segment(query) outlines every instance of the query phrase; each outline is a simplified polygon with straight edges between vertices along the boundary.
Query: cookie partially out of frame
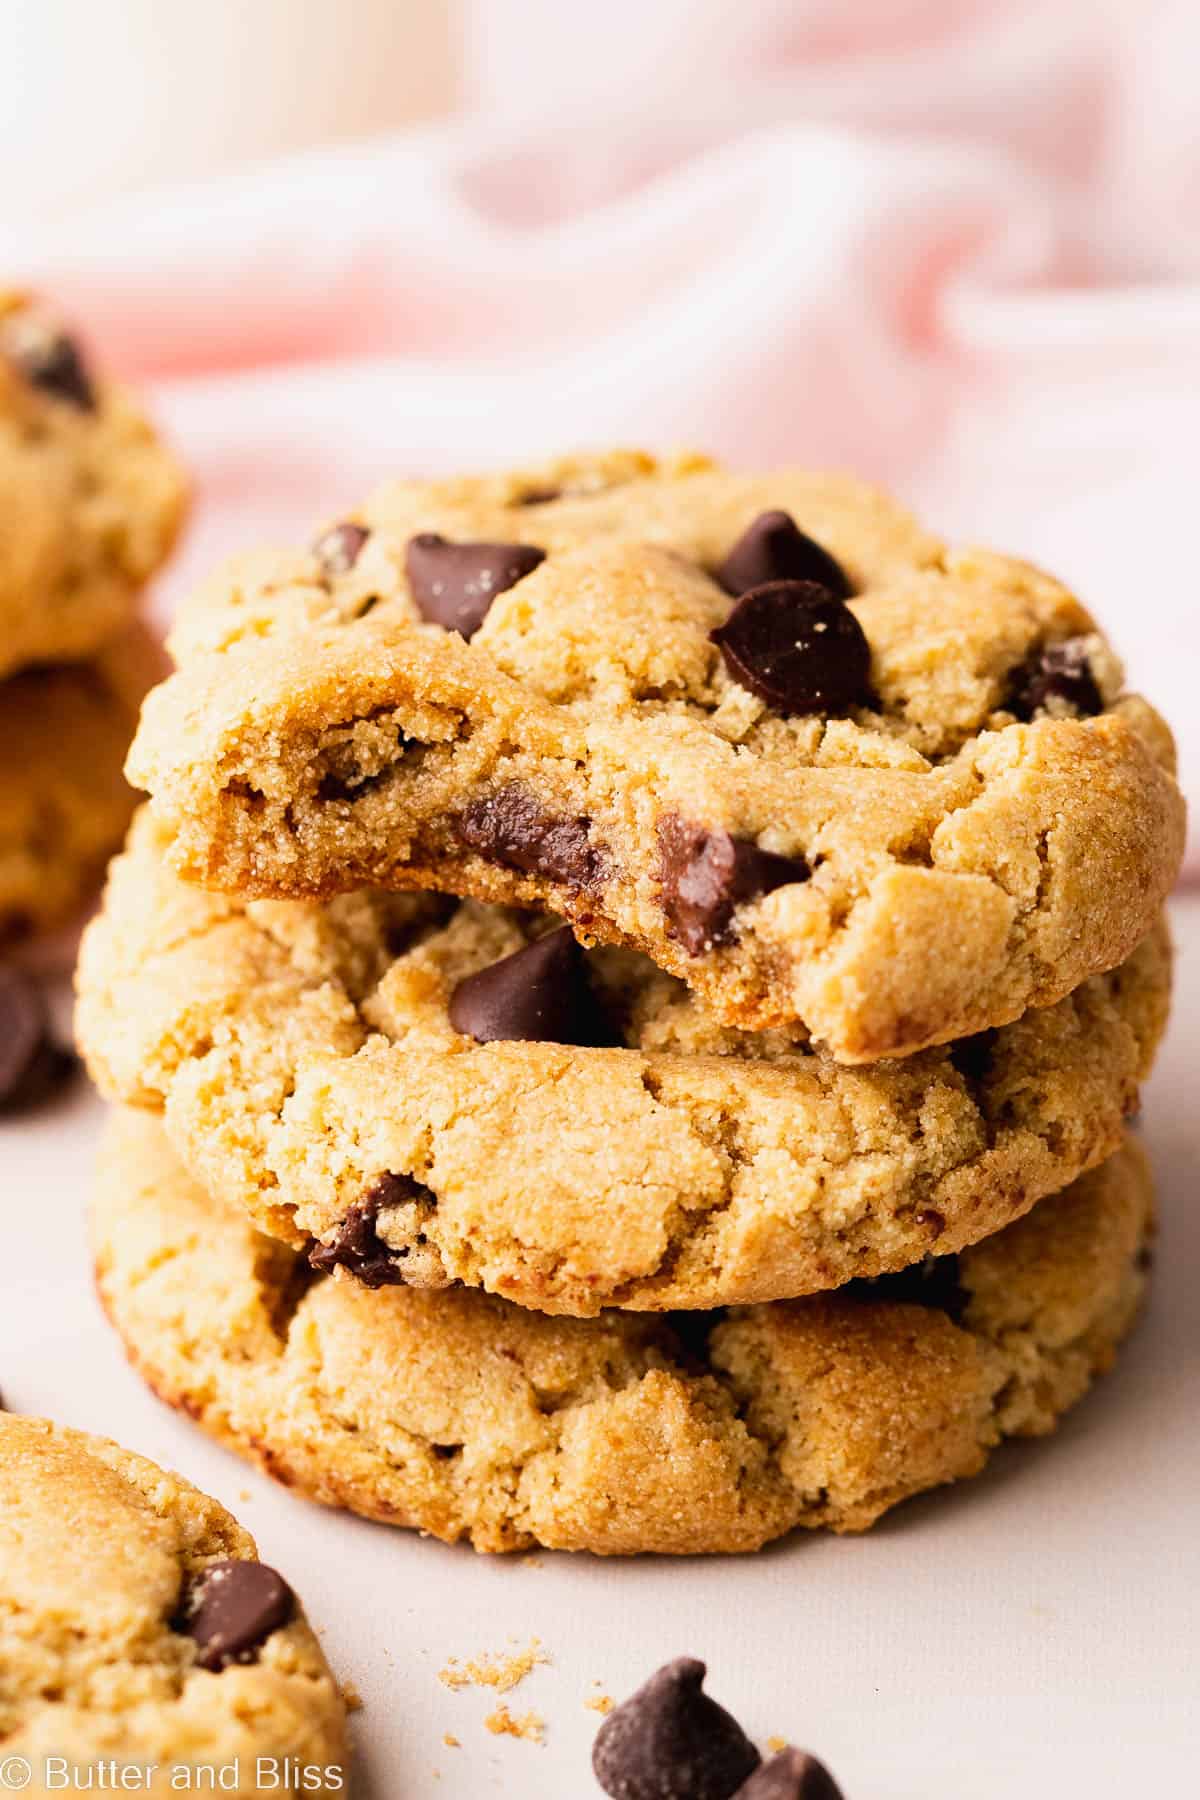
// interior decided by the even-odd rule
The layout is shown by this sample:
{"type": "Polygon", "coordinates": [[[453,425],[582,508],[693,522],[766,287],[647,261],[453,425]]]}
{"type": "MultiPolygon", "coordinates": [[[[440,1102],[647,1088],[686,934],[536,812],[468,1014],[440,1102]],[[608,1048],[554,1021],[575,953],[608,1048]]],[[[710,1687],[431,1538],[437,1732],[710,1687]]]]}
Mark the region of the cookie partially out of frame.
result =
{"type": "Polygon", "coordinates": [[[134,625],[90,661],[22,671],[0,682],[0,949],[29,936],[67,925],[97,892],[107,860],[121,844],[137,800],[123,773],[123,764],[146,690],[161,676],[165,658],[148,629],[134,625]]]}
{"type": "Polygon", "coordinates": [[[90,1222],[100,1294],[134,1364],[163,1398],[302,1494],[488,1551],[540,1545],[608,1554],[746,1551],[799,1526],[862,1530],[905,1496],[979,1471],[1002,1437],[1045,1434],[1105,1368],[1134,1319],[1146,1282],[1151,1187],[1142,1155],[1133,1145],[984,1244],[920,1271],[816,1298],[706,1316],[551,1318],[472,1291],[365,1290],[343,1275],[315,1275],[294,1251],[253,1231],[240,1209],[205,1193],[181,1167],[153,1115],[129,1110],[112,1120],[90,1222]]]}
{"type": "Polygon", "coordinates": [[[77,660],[92,655],[130,621],[140,588],[163,562],[176,537],[186,506],[186,483],[179,464],[154,433],[134,401],[91,369],[84,351],[45,310],[26,296],[0,287],[0,677],[27,664],[77,660]]]}
{"type": "Polygon", "coordinates": [[[994,1231],[1117,1149],[1166,1018],[1170,955],[1160,926],[1122,966],[993,1034],[870,1069],[847,1069],[805,1043],[721,1027],[686,988],[635,952],[579,949],[568,932],[505,909],[426,896],[365,893],[325,902],[241,902],[184,884],[165,866],[160,829],[142,813],[81,951],[77,1035],[93,1073],[109,1096],[162,1111],[179,1155],[212,1191],[245,1207],[258,1225],[375,1284],[476,1285],[545,1311],[589,1315],[606,1306],[659,1310],[789,1298],[964,1247],[994,1231]]]}
{"type": "Polygon", "coordinates": [[[582,936],[641,949],[734,1026],[805,1028],[847,1064],[898,1056],[1008,1022],[1123,960],[1151,926],[1180,863],[1184,820],[1167,729],[1143,700],[1122,694],[1121,669],[1088,614],[1061,585],[1020,561],[943,545],[882,494],[845,477],[723,474],[696,457],[663,467],[634,455],[562,463],[532,475],[393,486],[304,552],[244,559],[196,599],[173,640],[182,670],[150,698],[130,765],[170,834],[173,866],[195,881],[245,896],[328,895],[370,885],[432,889],[555,911],[582,936]]]}
{"type": "Polygon", "coordinates": [[[221,1505],[186,1482],[112,1442],[42,1420],[0,1414],[0,1743],[7,1775],[30,1772],[23,1791],[39,1795],[67,1785],[62,1772],[108,1759],[142,1768],[130,1784],[155,1795],[179,1792],[184,1765],[215,1764],[223,1770],[220,1791],[246,1797],[259,1792],[257,1757],[292,1758],[312,1771],[306,1791],[346,1791],[345,1704],[296,1597],[283,1577],[258,1561],[254,1542],[221,1505]],[[144,1765],[159,1764],[151,1779],[144,1765]]]}

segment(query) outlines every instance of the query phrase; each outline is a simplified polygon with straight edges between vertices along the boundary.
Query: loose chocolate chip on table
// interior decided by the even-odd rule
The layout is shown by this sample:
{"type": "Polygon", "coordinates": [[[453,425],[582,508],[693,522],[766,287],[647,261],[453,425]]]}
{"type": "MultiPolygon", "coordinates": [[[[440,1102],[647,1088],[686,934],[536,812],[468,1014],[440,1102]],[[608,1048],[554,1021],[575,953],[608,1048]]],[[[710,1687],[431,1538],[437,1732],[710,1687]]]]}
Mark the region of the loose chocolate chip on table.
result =
{"type": "Polygon", "coordinates": [[[327,530],[314,544],[313,551],[327,577],[343,575],[353,568],[370,535],[366,528],[351,521],[345,521],[327,530]]]}
{"type": "Polygon", "coordinates": [[[207,1567],[192,1588],[179,1629],[196,1641],[199,1666],[217,1672],[231,1663],[253,1661],[259,1648],[271,1634],[289,1622],[296,1603],[291,1588],[276,1571],[259,1562],[224,1559],[207,1567]]]}
{"type": "Polygon", "coordinates": [[[838,599],[848,599],[853,589],[840,565],[821,545],[799,529],[786,510],[764,511],[748,526],[716,573],[718,582],[735,598],[761,585],[787,580],[818,583],[838,599]]]}
{"type": "Polygon", "coordinates": [[[789,1746],[760,1767],[734,1796],[734,1800],[844,1800],[841,1790],[825,1766],[814,1756],[789,1746]]]}
{"type": "Polygon", "coordinates": [[[309,1265],[321,1272],[330,1272],[341,1266],[368,1288],[404,1284],[403,1257],[394,1252],[377,1234],[377,1221],[380,1210],[418,1200],[435,1200],[431,1191],[410,1177],[389,1173],[380,1177],[362,1200],[350,1208],[331,1239],[314,1244],[308,1254],[309,1265]]]}
{"type": "Polygon", "coordinates": [[[604,1721],[593,1746],[593,1769],[600,1786],[615,1800],[729,1800],[761,1762],[758,1753],[731,1715],[702,1691],[706,1664],[683,1656],[663,1667],[604,1721]]]}
{"type": "Polygon", "coordinates": [[[790,580],[770,583],[743,593],[724,624],[711,633],[734,680],[784,715],[846,715],[853,707],[871,705],[870,650],[858,620],[841,599],[816,582],[790,580]]]}
{"type": "Polygon", "coordinates": [[[73,1077],[79,1065],[72,1054],[59,1048],[51,1038],[45,997],[33,981],[17,970],[0,968],[0,1115],[33,1108],[51,1097],[73,1077]]]}
{"type": "Polygon", "coordinates": [[[561,816],[545,811],[530,791],[519,784],[511,784],[471,803],[458,818],[457,829],[463,841],[482,855],[528,873],[536,873],[585,893],[603,885],[608,876],[608,859],[590,840],[590,822],[585,816],[561,816]]]}
{"type": "Polygon", "coordinates": [[[614,1043],[614,1033],[588,983],[583,953],[568,927],[561,927],[460,982],[451,997],[449,1016],[454,1029],[481,1042],[524,1040],[595,1046],[614,1043]]]}
{"type": "Polygon", "coordinates": [[[1020,719],[1028,721],[1045,708],[1051,700],[1061,701],[1083,716],[1094,716],[1103,710],[1104,702],[1088,663],[1086,639],[1076,638],[1046,645],[1018,670],[1008,706],[1020,719]]]}
{"type": "Polygon", "coordinates": [[[68,336],[53,329],[22,320],[8,335],[7,347],[12,360],[32,386],[83,411],[93,411],[96,405],[95,391],[83,356],[77,344],[68,336]]]}
{"type": "Polygon", "coordinates": [[[437,534],[425,533],[413,537],[407,547],[406,568],[413,600],[423,618],[470,639],[482,624],[496,595],[510,588],[536,569],[545,558],[545,552],[538,547],[517,543],[451,542],[437,534]]]}
{"type": "Polygon", "coordinates": [[[722,830],[709,831],[672,813],[661,820],[658,827],[660,855],[659,873],[663,907],[674,933],[691,955],[698,954],[720,942],[727,934],[736,906],[788,884],[808,881],[812,870],[804,859],[787,857],[762,850],[750,840],[737,838],[722,830]]]}

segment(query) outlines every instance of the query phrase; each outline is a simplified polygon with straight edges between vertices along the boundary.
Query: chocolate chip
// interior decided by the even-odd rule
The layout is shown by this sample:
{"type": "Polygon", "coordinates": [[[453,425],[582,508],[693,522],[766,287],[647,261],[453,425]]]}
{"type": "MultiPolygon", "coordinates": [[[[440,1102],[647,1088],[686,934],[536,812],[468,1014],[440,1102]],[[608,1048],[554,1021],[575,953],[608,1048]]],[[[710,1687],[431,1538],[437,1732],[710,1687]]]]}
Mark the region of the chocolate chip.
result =
{"type": "Polygon", "coordinates": [[[844,602],[818,583],[786,580],[752,589],[741,597],[724,624],[710,633],[734,679],[777,711],[794,715],[844,715],[856,706],[870,706],[870,650],[859,622],[844,602]]]}
{"type": "Polygon", "coordinates": [[[609,1716],[599,1730],[593,1748],[593,1770],[602,1789],[615,1800],[729,1800],[761,1762],[758,1754],[732,1716],[702,1691],[705,1663],[684,1657],[664,1666],[609,1716]]]}
{"type": "Polygon", "coordinates": [[[844,1800],[841,1790],[823,1763],[812,1755],[789,1746],[759,1768],[734,1796],[734,1800],[844,1800]]]}
{"type": "Polygon", "coordinates": [[[362,550],[370,535],[366,528],[351,521],[345,521],[331,528],[319,537],[313,547],[313,552],[320,563],[324,574],[331,578],[348,573],[355,565],[362,550]]]}
{"type": "Polygon", "coordinates": [[[568,927],[561,927],[460,982],[451,996],[449,1016],[454,1029],[481,1042],[522,1040],[593,1046],[613,1044],[613,1032],[588,982],[583,954],[568,927]]]}
{"type": "Polygon", "coordinates": [[[752,840],[735,838],[723,830],[709,831],[672,813],[659,820],[658,837],[660,852],[659,876],[664,910],[674,934],[692,955],[701,953],[726,938],[736,906],[788,884],[808,881],[812,871],[803,857],[790,858],[760,849],[752,840]]]}
{"type": "Polygon", "coordinates": [[[1104,702],[1088,663],[1088,642],[1083,637],[1044,645],[1016,673],[1007,707],[1020,719],[1029,721],[1053,700],[1069,706],[1083,716],[1094,716],[1103,710],[1104,702]]]}
{"type": "Polygon", "coordinates": [[[70,337],[37,321],[20,320],[7,336],[7,346],[13,361],[32,386],[83,411],[95,411],[96,395],[81,349],[70,337]]]}
{"type": "Polygon", "coordinates": [[[907,1268],[871,1278],[857,1278],[843,1289],[849,1297],[877,1303],[916,1305],[943,1311],[954,1321],[961,1320],[969,1298],[961,1280],[960,1263],[957,1254],[929,1256],[907,1268]]]}
{"type": "Polygon", "coordinates": [[[410,1177],[389,1172],[380,1177],[362,1200],[351,1206],[331,1239],[314,1244],[307,1253],[310,1266],[325,1274],[341,1266],[365,1287],[372,1288],[404,1284],[403,1252],[393,1251],[377,1233],[377,1221],[380,1210],[417,1201],[437,1203],[432,1191],[410,1177]]]}
{"type": "Polygon", "coordinates": [[[44,994],[30,979],[14,969],[0,969],[0,1115],[32,1109],[53,1096],[78,1072],[78,1062],[74,1055],[56,1045],[52,1039],[44,994]]]}
{"type": "Polygon", "coordinates": [[[838,599],[847,599],[853,590],[840,564],[817,542],[800,530],[786,510],[769,510],[759,515],[746,529],[715,574],[726,591],[736,597],[762,585],[787,580],[817,583],[838,599]]]}
{"type": "Polygon", "coordinates": [[[590,892],[604,885],[610,871],[606,856],[591,843],[589,818],[554,815],[544,809],[528,789],[512,783],[493,794],[472,802],[458,818],[458,832],[465,843],[486,857],[522,871],[539,874],[578,891],[590,892]]]}
{"type": "Polygon", "coordinates": [[[480,628],[496,595],[510,588],[538,567],[545,558],[544,550],[520,543],[450,542],[435,533],[423,533],[411,539],[407,547],[406,568],[413,599],[423,618],[470,639],[480,628]]]}
{"type": "Polygon", "coordinates": [[[254,1662],[258,1649],[273,1632],[290,1622],[296,1603],[291,1588],[276,1571],[258,1562],[225,1559],[207,1567],[192,1588],[179,1629],[196,1641],[199,1666],[217,1672],[231,1663],[254,1662]]]}

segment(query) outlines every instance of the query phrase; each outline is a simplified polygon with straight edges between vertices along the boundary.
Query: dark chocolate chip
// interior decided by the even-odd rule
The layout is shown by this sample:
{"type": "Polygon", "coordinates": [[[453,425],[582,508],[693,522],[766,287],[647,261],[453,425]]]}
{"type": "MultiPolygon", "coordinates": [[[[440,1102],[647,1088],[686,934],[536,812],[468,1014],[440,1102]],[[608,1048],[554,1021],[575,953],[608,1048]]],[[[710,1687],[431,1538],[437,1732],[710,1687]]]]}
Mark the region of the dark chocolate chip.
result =
{"type": "Polygon", "coordinates": [[[717,571],[717,579],[727,592],[736,597],[762,585],[788,580],[817,583],[838,599],[848,599],[853,590],[841,566],[820,544],[800,530],[786,510],[772,510],[761,513],[746,529],[717,571]]]}
{"type": "Polygon", "coordinates": [[[1008,704],[1009,709],[1023,720],[1030,720],[1053,700],[1066,704],[1083,716],[1093,716],[1103,711],[1104,703],[1088,662],[1086,639],[1078,638],[1045,645],[1017,670],[1008,704]]]}
{"type": "Polygon", "coordinates": [[[291,1589],[278,1573],[262,1563],[239,1560],[222,1560],[206,1568],[191,1590],[179,1629],[196,1641],[199,1666],[217,1672],[231,1663],[253,1662],[264,1640],[291,1620],[296,1603],[291,1589]]]}
{"type": "Polygon", "coordinates": [[[951,1063],[967,1081],[977,1085],[983,1082],[990,1073],[998,1034],[996,1030],[990,1028],[971,1036],[955,1041],[950,1045],[949,1054],[951,1063]]]}
{"type": "Polygon", "coordinates": [[[54,1096],[78,1072],[78,1062],[74,1055],[56,1045],[51,1036],[44,994],[29,978],[14,969],[0,969],[0,1114],[30,1110],[54,1096]]]}
{"type": "Polygon", "coordinates": [[[710,634],[734,679],[777,711],[793,715],[844,715],[856,706],[871,706],[870,651],[859,621],[842,600],[818,583],[786,580],[751,589],[740,598],[725,623],[710,634]]]}
{"type": "Polygon", "coordinates": [[[522,1040],[593,1046],[613,1044],[613,1031],[588,982],[583,954],[568,927],[561,927],[460,982],[451,997],[449,1016],[454,1029],[481,1042],[522,1040]]]}
{"type": "Polygon", "coordinates": [[[73,339],[61,332],[22,320],[9,336],[9,349],[12,360],[32,386],[83,411],[95,411],[96,395],[82,352],[73,339]]]}
{"type": "Polygon", "coordinates": [[[967,1306],[968,1295],[961,1281],[960,1261],[956,1253],[943,1256],[930,1256],[902,1270],[886,1273],[873,1278],[859,1278],[846,1285],[844,1291],[849,1297],[877,1303],[917,1305],[943,1311],[955,1322],[960,1320],[967,1306]]]}
{"type": "Polygon", "coordinates": [[[700,954],[727,936],[735,907],[784,885],[807,881],[812,871],[804,858],[790,858],[763,850],[750,840],[738,839],[723,830],[709,831],[673,813],[661,819],[658,828],[662,903],[673,932],[691,955],[700,954]]]}
{"type": "Polygon", "coordinates": [[[407,547],[406,566],[412,597],[423,618],[470,639],[482,624],[496,595],[510,588],[536,569],[545,558],[543,549],[519,543],[450,542],[436,533],[423,533],[411,539],[407,547]]]}
{"type": "Polygon", "coordinates": [[[789,1746],[759,1768],[734,1796],[734,1800],[844,1800],[841,1790],[824,1764],[812,1755],[789,1746]]]}
{"type": "Polygon", "coordinates": [[[377,1233],[378,1212],[386,1208],[416,1201],[436,1201],[433,1192],[410,1177],[388,1172],[379,1178],[364,1198],[350,1208],[331,1239],[313,1244],[307,1259],[313,1268],[326,1274],[341,1266],[364,1286],[371,1288],[404,1284],[403,1252],[393,1251],[377,1233]]]}
{"type": "Polygon", "coordinates": [[[615,1800],[729,1800],[761,1762],[758,1753],[732,1716],[702,1691],[705,1663],[681,1657],[661,1669],[609,1716],[598,1732],[593,1749],[593,1769],[600,1786],[615,1800]]]}
{"type": "Polygon", "coordinates": [[[314,544],[313,551],[327,577],[336,577],[347,573],[354,567],[362,550],[370,535],[366,528],[352,521],[345,521],[327,530],[314,544]]]}
{"type": "Polygon", "coordinates": [[[470,804],[458,819],[458,832],[465,843],[483,856],[524,872],[539,874],[578,891],[589,892],[603,886],[608,876],[608,860],[590,840],[590,819],[556,815],[545,810],[529,790],[518,784],[511,784],[470,804]]]}

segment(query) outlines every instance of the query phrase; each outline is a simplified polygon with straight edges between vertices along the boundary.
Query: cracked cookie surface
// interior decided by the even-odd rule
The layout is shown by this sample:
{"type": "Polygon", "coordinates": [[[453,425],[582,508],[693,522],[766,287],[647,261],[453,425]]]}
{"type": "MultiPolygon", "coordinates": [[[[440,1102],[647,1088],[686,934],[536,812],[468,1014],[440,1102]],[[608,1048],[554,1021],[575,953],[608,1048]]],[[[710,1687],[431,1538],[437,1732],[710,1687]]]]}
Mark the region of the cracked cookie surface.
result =
{"type": "Polygon", "coordinates": [[[170,834],[173,866],[205,885],[256,896],[326,895],[363,886],[422,887],[555,911],[582,936],[637,947],[692,988],[730,1025],[806,1029],[848,1064],[906,1054],[1015,1019],[1124,959],[1150,927],[1180,863],[1184,819],[1166,726],[1140,698],[1121,695],[1121,670],[1086,612],[1058,582],[1011,558],[947,548],[885,496],[846,477],[724,474],[695,457],[667,465],[620,455],[563,463],[527,476],[391,486],[306,553],[245,558],[194,599],[171,641],[181,669],[149,699],[130,765],[170,834]],[[742,582],[785,572],[743,594],[742,582]]]}
{"type": "Polygon", "coordinates": [[[527,1041],[487,1017],[529,1008],[528,946],[556,949],[546,921],[478,903],[372,891],[323,902],[243,902],[182,883],[165,865],[161,829],[143,811],[80,953],[77,1039],[109,1097],[160,1111],[181,1158],[213,1192],[244,1206],[259,1226],[377,1284],[476,1285],[545,1311],[589,1315],[608,1305],[649,1311],[787,1298],[959,1249],[997,1229],[1116,1149],[1166,1018],[1170,951],[1160,926],[1124,965],[992,1035],[869,1069],[847,1069],[807,1043],[724,1027],[678,982],[637,953],[604,947],[542,972],[554,1002],[573,984],[581,1042],[527,1041]],[[479,1006],[479,981],[506,986],[479,1006]]]}
{"type": "Polygon", "coordinates": [[[100,1294],[135,1366],[162,1397],[291,1486],[321,1501],[491,1551],[540,1545],[608,1554],[746,1551],[800,1526],[861,1530],[909,1494],[977,1472],[1002,1437],[1044,1434],[1111,1361],[1144,1293],[1151,1192],[1144,1160],[1134,1145],[948,1267],[925,1288],[919,1278],[701,1318],[693,1314],[654,1319],[613,1312],[593,1320],[550,1318],[479,1293],[390,1289],[372,1295],[343,1276],[314,1275],[296,1253],[256,1232],[229,1202],[210,1198],[180,1166],[154,1116],[128,1109],[112,1120],[90,1224],[100,1294]]]}
{"type": "Polygon", "coordinates": [[[25,296],[0,287],[0,677],[27,664],[74,660],[91,655],[129,622],[140,588],[165,559],[177,534],[186,505],[186,483],[179,464],[158,439],[130,397],[90,373],[80,348],[25,296]]]}
{"type": "Polygon", "coordinates": [[[30,1793],[52,1791],[39,1779],[48,1756],[81,1766],[100,1757],[162,1765],[154,1779],[138,1781],[140,1792],[169,1793],[171,1765],[244,1760],[237,1786],[224,1779],[222,1791],[252,1795],[256,1756],[290,1757],[343,1775],[313,1791],[338,1791],[348,1761],[344,1702],[298,1603],[283,1580],[258,1562],[254,1542],[221,1505],[182,1480],[112,1442],[36,1419],[0,1414],[0,1739],[5,1757],[25,1757],[34,1767],[30,1793]]]}
{"type": "Polygon", "coordinates": [[[26,670],[0,683],[0,947],[69,923],[98,889],[108,859],[120,845],[135,807],[135,796],[124,777],[123,764],[145,692],[162,675],[165,659],[150,631],[135,625],[111,643],[92,661],[26,670]]]}

